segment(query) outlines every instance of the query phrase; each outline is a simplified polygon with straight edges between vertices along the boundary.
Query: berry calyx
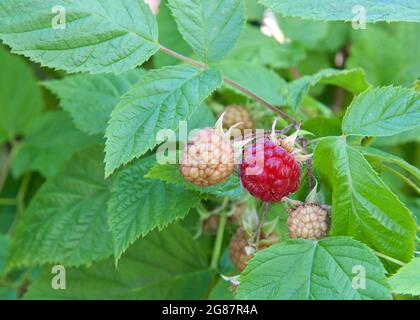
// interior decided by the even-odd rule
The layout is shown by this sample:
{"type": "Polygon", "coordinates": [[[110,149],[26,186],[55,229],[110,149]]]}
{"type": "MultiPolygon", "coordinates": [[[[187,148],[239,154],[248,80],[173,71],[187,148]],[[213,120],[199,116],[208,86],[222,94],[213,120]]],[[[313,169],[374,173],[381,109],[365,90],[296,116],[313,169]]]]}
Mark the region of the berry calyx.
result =
{"type": "Polygon", "coordinates": [[[235,163],[233,146],[229,139],[226,139],[218,133],[217,129],[209,128],[204,128],[197,132],[193,139],[188,142],[184,149],[180,166],[181,173],[185,180],[199,186],[208,186],[220,183],[224,181],[233,173],[235,163]]]}
{"type": "Polygon", "coordinates": [[[287,223],[289,231],[289,238],[301,238],[314,240],[318,240],[326,236],[327,234],[329,223],[329,216],[327,206],[320,206],[316,204],[309,203],[305,203],[293,208],[289,209],[289,215],[287,223]]]}
{"type": "Polygon", "coordinates": [[[269,139],[265,138],[258,140],[253,144],[245,148],[244,155],[240,168],[240,176],[243,187],[251,193],[255,197],[267,202],[278,202],[283,198],[296,191],[299,185],[300,173],[300,166],[298,162],[291,153],[269,139]]]}
{"type": "MultiPolygon", "coordinates": [[[[229,248],[230,257],[232,261],[235,266],[239,271],[243,271],[249,261],[254,255],[253,251],[249,245],[250,237],[248,233],[242,228],[238,228],[234,235],[232,237],[230,241],[229,248]]],[[[257,250],[262,250],[267,248],[279,241],[278,237],[276,233],[272,232],[267,238],[262,232],[260,239],[257,250]]]]}
{"type": "Polygon", "coordinates": [[[225,112],[224,121],[224,127],[229,128],[233,126],[238,123],[240,123],[235,127],[242,131],[246,129],[253,129],[254,125],[253,121],[249,112],[244,106],[238,105],[229,105],[225,107],[224,114],[225,112]]]}

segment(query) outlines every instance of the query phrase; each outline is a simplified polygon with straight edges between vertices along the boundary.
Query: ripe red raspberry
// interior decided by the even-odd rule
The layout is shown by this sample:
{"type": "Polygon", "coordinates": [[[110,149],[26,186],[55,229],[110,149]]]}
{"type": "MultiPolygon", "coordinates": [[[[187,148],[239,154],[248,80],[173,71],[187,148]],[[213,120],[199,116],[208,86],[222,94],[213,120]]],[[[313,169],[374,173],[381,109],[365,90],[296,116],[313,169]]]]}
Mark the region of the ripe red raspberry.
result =
{"type": "Polygon", "coordinates": [[[293,209],[289,209],[289,215],[287,223],[289,231],[290,238],[302,238],[314,240],[318,240],[326,236],[328,228],[329,220],[328,210],[324,207],[313,204],[304,204],[293,209]]]}
{"type": "Polygon", "coordinates": [[[207,186],[220,183],[227,179],[233,173],[235,164],[234,155],[234,150],[231,142],[218,134],[215,129],[209,128],[204,128],[199,131],[185,147],[182,157],[180,168],[181,173],[185,180],[199,186],[207,186]]]}
{"type": "Polygon", "coordinates": [[[257,140],[256,143],[251,145],[245,149],[244,155],[240,169],[240,175],[243,186],[254,196],[266,202],[276,202],[296,191],[299,185],[300,171],[300,167],[294,156],[282,147],[276,144],[271,140],[266,138],[257,140]]]}
{"type": "MultiPolygon", "coordinates": [[[[243,271],[245,268],[248,262],[253,256],[253,254],[248,254],[246,249],[249,245],[249,240],[250,238],[247,232],[243,229],[239,228],[232,237],[230,241],[229,249],[230,253],[230,257],[233,263],[239,271],[243,271]]],[[[258,246],[258,250],[262,250],[267,248],[279,241],[277,234],[273,232],[267,237],[264,236],[264,234],[261,234],[260,241],[258,246]]]]}
{"type": "Polygon", "coordinates": [[[225,113],[223,122],[223,126],[228,129],[238,123],[241,123],[235,127],[242,131],[246,129],[252,129],[254,126],[251,116],[248,110],[244,107],[240,105],[229,105],[225,107],[224,113],[225,113]]]}

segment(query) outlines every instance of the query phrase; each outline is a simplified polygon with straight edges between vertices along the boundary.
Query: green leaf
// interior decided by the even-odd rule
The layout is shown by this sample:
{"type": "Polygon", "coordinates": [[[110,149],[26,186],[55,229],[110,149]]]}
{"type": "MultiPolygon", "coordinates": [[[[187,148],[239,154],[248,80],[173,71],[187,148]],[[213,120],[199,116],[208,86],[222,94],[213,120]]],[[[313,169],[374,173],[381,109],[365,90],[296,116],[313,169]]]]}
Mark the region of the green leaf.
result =
{"type": "Polygon", "coordinates": [[[28,66],[22,58],[10,54],[0,45],[0,138],[0,143],[11,137],[21,134],[32,119],[38,115],[43,108],[42,94],[37,82],[36,78],[29,65],[28,66]]]}
{"type": "Polygon", "coordinates": [[[168,0],[169,6],[176,20],[179,30],[186,41],[200,57],[205,62],[218,60],[226,55],[235,45],[241,33],[246,20],[245,13],[245,8],[243,0],[168,0]]]}
{"type": "Polygon", "coordinates": [[[242,299],[286,299],[309,300],[349,300],[392,299],[385,276],[385,270],[377,257],[363,244],[348,237],[331,237],[316,241],[300,239],[289,240],[257,253],[240,276],[240,284],[237,290],[237,298],[242,299]],[[365,286],[355,278],[364,276],[357,270],[364,270],[364,275],[365,286]],[[360,289],[354,285],[360,284],[360,289]]]}
{"type": "Polygon", "coordinates": [[[282,88],[282,92],[286,99],[286,103],[295,110],[298,108],[303,98],[309,91],[312,87],[318,84],[328,84],[342,87],[355,94],[365,91],[369,86],[365,79],[365,75],[362,69],[341,70],[333,69],[324,69],[313,75],[309,76],[304,76],[290,83],[286,86],[282,88]]]}
{"type": "Polygon", "coordinates": [[[415,0],[402,0],[394,1],[372,0],[361,0],[357,1],[351,0],[343,0],[339,2],[332,0],[296,1],[292,0],[260,0],[259,2],[276,12],[289,16],[299,17],[309,19],[328,21],[339,21],[337,20],[352,21],[360,11],[353,12],[353,8],[357,5],[363,7],[366,13],[365,22],[390,21],[409,21],[420,22],[420,4],[415,0]]]}
{"type": "Polygon", "coordinates": [[[258,28],[250,26],[247,26],[244,31],[235,48],[226,58],[230,60],[237,60],[252,64],[265,65],[276,69],[279,68],[288,68],[291,66],[296,64],[305,57],[305,51],[299,46],[293,43],[287,43],[281,44],[272,38],[265,35],[258,28]]]}
{"type": "Polygon", "coordinates": [[[6,236],[2,234],[0,234],[0,279],[1,279],[5,269],[6,263],[6,258],[8,250],[9,242],[8,238],[6,238],[6,236]]]}
{"type": "Polygon", "coordinates": [[[116,106],[123,95],[145,74],[144,70],[137,69],[118,75],[109,74],[97,75],[78,75],[66,77],[61,80],[54,80],[45,82],[42,84],[59,97],[61,107],[70,114],[74,122],[79,129],[89,134],[94,134],[105,133],[110,114],[116,106]]]}
{"type": "Polygon", "coordinates": [[[417,36],[420,32],[420,25],[417,23],[394,23],[383,25],[369,25],[366,30],[361,31],[359,30],[353,32],[352,46],[347,64],[350,68],[359,67],[364,68],[368,81],[376,86],[391,85],[403,85],[409,87],[419,77],[420,71],[420,43],[417,36]]]}
{"type": "MultiPolygon", "coordinates": [[[[6,278],[5,272],[6,264],[6,258],[8,250],[9,244],[9,238],[2,234],[0,234],[0,282],[4,282],[2,280],[6,278]]],[[[2,285],[0,285],[0,301],[5,300],[16,300],[18,295],[17,290],[18,288],[13,287],[7,283],[5,284],[2,283],[2,285]]]]}
{"type": "Polygon", "coordinates": [[[72,72],[107,73],[120,73],[133,68],[143,63],[159,49],[157,25],[156,20],[147,4],[142,0],[110,0],[96,1],[74,0],[55,0],[33,1],[7,0],[0,3],[0,38],[18,54],[22,54],[43,65],[72,72]],[[53,22],[60,22],[60,10],[64,10],[65,24],[58,27],[52,27],[53,22]]]}
{"type": "Polygon", "coordinates": [[[328,27],[328,23],[311,20],[305,20],[298,18],[287,17],[279,15],[277,17],[277,21],[281,30],[284,34],[286,38],[290,39],[291,41],[295,41],[302,44],[307,48],[317,49],[317,45],[320,41],[322,39],[327,36],[328,27]]]}
{"type": "Polygon", "coordinates": [[[181,120],[188,120],[192,114],[201,104],[222,82],[222,78],[220,72],[212,70],[204,70],[185,65],[178,65],[151,71],[144,75],[136,85],[124,95],[121,101],[111,114],[111,118],[106,133],[106,155],[105,159],[106,165],[105,170],[107,177],[118,167],[142,155],[157,145],[156,136],[160,129],[177,129],[181,120]]]}
{"type": "Polygon", "coordinates": [[[17,300],[18,298],[18,296],[17,289],[4,287],[0,287],[0,300],[17,300]]]}
{"type": "Polygon", "coordinates": [[[383,151],[370,147],[355,147],[364,157],[370,159],[374,159],[387,164],[393,164],[398,166],[405,170],[416,178],[420,180],[420,170],[403,159],[399,157],[383,151]]]}
{"type": "MultiPolygon", "coordinates": [[[[270,103],[280,105],[284,103],[284,99],[280,93],[280,89],[286,85],[286,81],[273,71],[268,69],[263,66],[239,61],[234,61],[224,60],[224,61],[213,65],[213,67],[221,71],[229,79],[234,81],[246,88],[246,89],[270,102],[270,103]]],[[[238,93],[246,96],[243,92],[227,85],[226,87],[233,90],[238,93]]]]}
{"type": "Polygon", "coordinates": [[[319,22],[322,23],[326,23],[328,28],[326,34],[317,44],[313,49],[318,50],[326,51],[331,53],[335,53],[344,47],[349,40],[349,36],[352,29],[351,24],[340,21],[336,22],[319,22]]]}
{"type": "Polygon", "coordinates": [[[185,188],[196,191],[202,194],[212,194],[221,197],[226,197],[237,198],[244,195],[244,190],[239,179],[238,175],[232,175],[224,182],[213,186],[205,187],[201,187],[197,186],[185,181],[181,175],[179,169],[177,165],[169,164],[158,164],[153,166],[147,174],[146,178],[158,179],[165,182],[182,186],[185,188]]]}
{"type": "Polygon", "coordinates": [[[138,160],[126,168],[119,172],[112,187],[109,209],[110,213],[108,223],[112,234],[114,246],[114,253],[116,262],[131,244],[139,237],[143,237],[153,230],[157,228],[161,230],[173,221],[184,217],[192,207],[194,207],[199,203],[200,199],[199,195],[180,186],[170,184],[157,180],[145,179],[145,175],[155,163],[155,155],[138,160]]]}
{"type": "MultiPolygon", "coordinates": [[[[162,1],[159,8],[157,19],[159,30],[159,43],[168,48],[178,53],[188,56],[192,53],[190,46],[186,43],[179,31],[177,30],[177,26],[174,18],[171,13],[169,7],[165,4],[167,3],[162,1]]],[[[180,60],[161,51],[159,51],[154,57],[155,66],[160,67],[168,65],[176,65],[180,63],[180,60]]]]}
{"type": "Polygon", "coordinates": [[[420,295],[420,257],[414,259],[406,265],[399,269],[398,272],[389,279],[389,282],[393,292],[400,294],[416,295],[420,295]]]}
{"type": "Polygon", "coordinates": [[[208,300],[234,300],[233,294],[232,291],[232,285],[227,281],[220,277],[217,281],[217,282],[212,289],[209,295],[208,300]]]}
{"type": "Polygon", "coordinates": [[[412,142],[420,142],[420,126],[418,126],[413,129],[406,131],[400,133],[389,137],[380,137],[374,140],[373,145],[376,146],[391,146],[412,142]]]}
{"type": "Polygon", "coordinates": [[[376,250],[401,261],[409,261],[413,256],[415,231],[416,226],[412,214],[399,200],[383,182],[357,149],[347,145],[344,137],[330,137],[319,142],[314,153],[316,166],[321,176],[321,183],[328,182],[332,188],[332,218],[331,235],[348,235],[364,242],[376,250]]]}
{"type": "Polygon", "coordinates": [[[302,124],[302,129],[308,131],[312,133],[317,137],[337,136],[341,135],[341,120],[336,118],[316,117],[318,118],[313,118],[306,121],[302,124]]]}
{"type": "Polygon", "coordinates": [[[104,181],[102,160],[103,156],[102,147],[96,146],[80,152],[72,158],[62,170],[54,177],[50,179],[39,189],[22,218],[19,222],[11,240],[7,264],[8,269],[16,267],[31,266],[50,263],[61,263],[67,266],[77,266],[108,257],[112,254],[112,239],[106,221],[108,215],[107,204],[109,197],[109,181],[104,181]]]}
{"type": "Polygon", "coordinates": [[[207,127],[213,127],[216,121],[214,114],[212,112],[208,106],[204,104],[203,104],[198,107],[198,108],[192,115],[190,119],[187,124],[188,126],[188,131],[190,131],[194,129],[197,129],[207,127]]]}
{"type": "Polygon", "coordinates": [[[401,87],[386,87],[371,89],[357,96],[352,102],[347,111],[342,124],[344,134],[363,136],[389,136],[415,128],[419,124],[420,118],[420,93],[412,89],[408,89],[401,87]]]}
{"type": "Polygon", "coordinates": [[[261,21],[262,18],[264,13],[265,8],[254,0],[245,0],[246,10],[247,16],[249,20],[261,21]]]}
{"type": "Polygon", "coordinates": [[[186,230],[176,225],[172,225],[161,232],[155,231],[145,238],[138,241],[130,248],[121,260],[117,270],[111,259],[95,264],[90,267],[85,267],[78,269],[67,269],[66,276],[66,290],[55,290],[51,288],[51,269],[47,267],[37,280],[29,288],[25,299],[161,299],[198,299],[203,298],[210,283],[211,277],[207,269],[207,263],[204,253],[197,243],[186,230]]]}
{"type": "Polygon", "coordinates": [[[31,124],[24,132],[25,139],[17,145],[13,152],[12,171],[15,177],[27,172],[34,171],[39,171],[43,176],[48,177],[55,175],[67,161],[71,158],[73,154],[95,143],[101,142],[101,139],[96,136],[89,137],[75,128],[69,116],[65,113],[61,111],[50,111],[43,114],[33,120],[31,124]]]}

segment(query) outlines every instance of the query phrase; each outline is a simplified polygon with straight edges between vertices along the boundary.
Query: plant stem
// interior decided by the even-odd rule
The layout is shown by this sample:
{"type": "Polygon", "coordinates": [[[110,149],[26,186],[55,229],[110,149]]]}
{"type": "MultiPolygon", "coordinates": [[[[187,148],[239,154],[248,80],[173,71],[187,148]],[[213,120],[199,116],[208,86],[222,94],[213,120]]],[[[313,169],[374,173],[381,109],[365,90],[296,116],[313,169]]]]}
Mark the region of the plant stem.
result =
{"type": "Polygon", "coordinates": [[[398,171],[391,167],[387,166],[386,167],[389,171],[393,173],[397,176],[399,177],[411,187],[420,195],[420,189],[415,183],[398,171]]]}
{"type": "MultiPolygon", "coordinates": [[[[307,162],[308,183],[309,185],[309,192],[311,192],[313,188],[313,183],[312,166],[312,159],[308,159],[307,162]]],[[[308,140],[305,137],[302,141],[303,143],[303,147],[305,151],[306,153],[307,151],[308,140]]]]}
{"type": "Polygon", "coordinates": [[[379,252],[375,251],[374,250],[375,255],[384,259],[392,262],[401,266],[405,266],[407,264],[403,262],[388,256],[379,252]]]}
{"type": "Polygon", "coordinates": [[[317,138],[310,140],[309,139],[307,144],[309,145],[312,144],[315,144],[327,138],[328,137],[320,137],[322,138],[317,138]]]}
{"type": "Polygon", "coordinates": [[[255,243],[255,249],[257,250],[259,245],[261,234],[262,228],[265,222],[265,221],[269,206],[270,203],[268,202],[263,202],[262,212],[261,215],[254,243],[255,243]]]}
{"type": "Polygon", "coordinates": [[[13,206],[17,204],[17,199],[11,198],[0,198],[0,206],[13,206]]]}
{"type": "Polygon", "coordinates": [[[19,214],[22,214],[25,208],[25,198],[30,181],[31,177],[31,173],[26,173],[28,174],[24,175],[20,188],[18,192],[17,199],[17,208],[19,212],[19,214]]]}
{"type": "Polygon", "coordinates": [[[294,79],[298,79],[302,76],[301,75],[299,71],[296,66],[291,66],[290,69],[292,75],[294,79]]]}
{"type": "Polygon", "coordinates": [[[290,121],[297,122],[297,120],[280,110],[261,97],[253,93],[239,84],[234,81],[224,77],[223,79],[226,83],[239,90],[258,101],[262,104],[267,107],[272,111],[277,114],[281,117],[285,119],[290,121]]]}
{"type": "Polygon", "coordinates": [[[168,54],[180,60],[197,67],[200,68],[207,68],[207,65],[202,63],[198,61],[185,56],[170,49],[163,46],[160,46],[160,50],[161,50],[167,54],[168,54]]]}
{"type": "Polygon", "coordinates": [[[209,211],[208,213],[209,217],[211,215],[217,214],[221,212],[226,209],[227,206],[229,202],[229,198],[227,197],[225,197],[221,205],[213,210],[209,211]]]}
{"type": "Polygon", "coordinates": [[[28,187],[29,187],[30,181],[32,175],[31,173],[27,173],[23,178],[17,196],[17,206],[15,219],[12,225],[9,230],[9,232],[11,235],[14,231],[18,222],[21,218],[24,212],[25,208],[25,199],[28,187]]]}
{"type": "MultiPolygon", "coordinates": [[[[281,117],[287,120],[296,122],[296,120],[292,117],[280,110],[278,108],[271,104],[263,98],[253,93],[236,82],[225,77],[223,77],[223,81],[228,84],[232,86],[258,101],[262,104],[281,117]]],[[[161,45],[160,50],[180,60],[199,68],[206,68],[209,66],[206,64],[204,64],[198,61],[185,56],[161,45]]]]}
{"type": "Polygon", "coordinates": [[[227,220],[227,217],[225,213],[224,213],[220,215],[220,218],[217,232],[214,246],[213,251],[210,268],[212,269],[210,270],[217,270],[219,262],[222,247],[225,228],[227,220]]]}
{"type": "Polygon", "coordinates": [[[334,94],[334,101],[332,105],[332,110],[337,113],[339,112],[343,104],[343,102],[345,95],[345,91],[343,88],[339,87],[337,87],[334,94]]]}
{"type": "Polygon", "coordinates": [[[4,145],[0,150],[0,162],[1,166],[0,171],[0,196],[7,179],[9,173],[10,167],[10,151],[8,145],[4,145]]]}

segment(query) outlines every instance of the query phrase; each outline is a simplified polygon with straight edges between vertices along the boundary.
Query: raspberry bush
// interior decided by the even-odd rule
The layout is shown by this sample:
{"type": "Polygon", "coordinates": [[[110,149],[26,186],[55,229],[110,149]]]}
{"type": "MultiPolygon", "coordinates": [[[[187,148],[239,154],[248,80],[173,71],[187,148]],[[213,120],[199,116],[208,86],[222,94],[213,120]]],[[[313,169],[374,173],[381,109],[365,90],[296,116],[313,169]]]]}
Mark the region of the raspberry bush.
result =
{"type": "Polygon", "coordinates": [[[1,0],[0,13],[0,299],[400,299],[418,299],[420,295],[420,197],[420,143],[419,59],[420,9],[417,1],[357,1],[364,10],[353,7],[353,1],[316,0],[310,7],[297,1],[263,0],[114,0],[100,1],[68,0],[1,0]]]}

